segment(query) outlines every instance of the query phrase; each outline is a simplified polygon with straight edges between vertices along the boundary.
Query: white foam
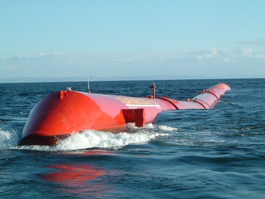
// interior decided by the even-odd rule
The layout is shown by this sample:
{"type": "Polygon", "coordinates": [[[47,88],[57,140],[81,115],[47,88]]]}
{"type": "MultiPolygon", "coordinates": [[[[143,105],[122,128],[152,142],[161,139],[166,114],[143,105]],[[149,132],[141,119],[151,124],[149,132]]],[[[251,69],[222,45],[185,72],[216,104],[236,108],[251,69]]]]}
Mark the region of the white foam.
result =
{"type": "Polygon", "coordinates": [[[91,130],[86,130],[81,133],[76,133],[65,139],[60,141],[54,146],[20,146],[15,149],[33,150],[44,151],[64,151],[85,149],[94,148],[112,149],[116,149],[121,148],[128,145],[140,144],[144,144],[158,137],[164,136],[168,136],[170,132],[176,132],[177,128],[170,127],[164,126],[159,126],[148,124],[143,128],[139,128],[134,126],[128,127],[128,132],[116,133],[99,131],[91,130]]]}
{"type": "Polygon", "coordinates": [[[0,149],[8,149],[13,147],[17,145],[19,139],[17,134],[13,129],[5,130],[0,129],[0,149]]]}
{"type": "Polygon", "coordinates": [[[125,133],[127,132],[115,134],[110,132],[105,132],[89,130],[87,130],[81,133],[77,133],[64,140],[60,141],[57,145],[57,148],[60,150],[69,149],[67,150],[72,150],[88,148],[100,148],[115,149],[123,147],[127,145],[136,144],[141,144],[146,143],[151,140],[160,135],[159,134],[159,133],[144,132],[132,133],[125,133]]]}
{"type": "Polygon", "coordinates": [[[143,128],[134,126],[130,126],[129,128],[136,129],[140,129],[153,130],[167,132],[174,132],[178,130],[177,128],[173,127],[166,126],[160,125],[156,125],[149,123],[151,124],[145,124],[147,125],[143,128]]]}

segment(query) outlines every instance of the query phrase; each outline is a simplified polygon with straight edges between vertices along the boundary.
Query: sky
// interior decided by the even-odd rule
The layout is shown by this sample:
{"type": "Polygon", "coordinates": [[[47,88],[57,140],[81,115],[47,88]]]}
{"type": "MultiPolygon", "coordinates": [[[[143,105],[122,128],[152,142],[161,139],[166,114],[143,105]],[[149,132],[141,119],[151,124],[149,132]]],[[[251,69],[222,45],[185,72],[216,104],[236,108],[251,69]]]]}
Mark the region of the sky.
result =
{"type": "Polygon", "coordinates": [[[145,77],[183,79],[241,78],[265,78],[265,0],[113,0],[0,0],[0,83],[7,80],[16,81],[22,78],[65,78],[93,76],[103,78],[114,78],[121,77],[125,78],[136,77],[140,79],[145,77]]]}

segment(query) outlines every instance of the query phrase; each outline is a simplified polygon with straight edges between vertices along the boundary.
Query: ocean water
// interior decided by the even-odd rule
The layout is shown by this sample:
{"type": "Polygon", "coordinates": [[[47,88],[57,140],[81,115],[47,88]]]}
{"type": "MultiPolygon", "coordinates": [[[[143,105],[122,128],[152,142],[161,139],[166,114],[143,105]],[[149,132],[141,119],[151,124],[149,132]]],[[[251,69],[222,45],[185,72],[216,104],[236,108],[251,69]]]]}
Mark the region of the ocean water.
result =
{"type": "Polygon", "coordinates": [[[155,82],[157,87],[157,96],[167,95],[172,98],[180,100],[195,96],[203,89],[208,88],[220,82],[226,83],[232,88],[221,99],[214,109],[208,110],[181,110],[162,112],[153,123],[143,128],[130,127],[125,131],[118,134],[90,130],[86,130],[81,134],[76,134],[60,142],[55,146],[17,146],[29,112],[40,99],[53,92],[65,89],[70,86],[72,90],[87,91],[87,82],[40,83],[0,84],[0,198],[125,198],[258,198],[263,199],[265,195],[265,98],[265,79],[227,79],[223,80],[181,80],[163,81],[131,81],[109,82],[91,82],[90,86],[93,93],[100,93],[133,96],[144,96],[152,94],[149,86],[155,82]]]}

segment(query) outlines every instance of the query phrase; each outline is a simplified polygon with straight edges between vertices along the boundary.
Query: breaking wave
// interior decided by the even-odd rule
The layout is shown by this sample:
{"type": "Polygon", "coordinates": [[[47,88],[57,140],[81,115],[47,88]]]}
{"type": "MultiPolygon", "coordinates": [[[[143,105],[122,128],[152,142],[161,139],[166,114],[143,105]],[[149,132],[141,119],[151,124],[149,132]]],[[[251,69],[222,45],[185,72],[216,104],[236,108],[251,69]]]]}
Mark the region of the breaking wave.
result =
{"type": "Polygon", "coordinates": [[[86,130],[80,133],[76,133],[63,140],[61,140],[54,146],[36,146],[38,145],[30,146],[17,146],[18,138],[13,138],[13,133],[8,131],[0,131],[1,133],[0,148],[20,149],[25,150],[50,151],[62,151],[77,150],[95,148],[112,149],[116,149],[121,148],[125,146],[130,145],[144,144],[159,137],[163,136],[167,136],[171,133],[177,131],[177,128],[170,127],[166,126],[157,126],[152,124],[148,124],[143,128],[138,128],[134,126],[128,128],[128,132],[115,133],[91,130],[86,130]]]}
{"type": "Polygon", "coordinates": [[[0,149],[8,149],[13,147],[17,145],[19,140],[19,137],[16,131],[12,129],[6,129],[8,130],[2,129],[0,129],[0,149]]]}

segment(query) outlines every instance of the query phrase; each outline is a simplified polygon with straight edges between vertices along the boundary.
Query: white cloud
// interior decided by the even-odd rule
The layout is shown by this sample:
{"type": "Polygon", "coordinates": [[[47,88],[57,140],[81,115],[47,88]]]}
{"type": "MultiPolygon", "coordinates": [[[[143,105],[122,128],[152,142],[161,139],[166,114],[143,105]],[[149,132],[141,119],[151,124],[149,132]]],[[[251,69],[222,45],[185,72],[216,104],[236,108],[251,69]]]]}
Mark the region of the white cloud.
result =
{"type": "Polygon", "coordinates": [[[200,60],[204,59],[203,58],[202,56],[197,55],[196,58],[200,60]]]}
{"type": "Polygon", "coordinates": [[[237,62],[234,60],[232,60],[228,58],[224,58],[224,61],[227,62],[237,62]]]}
{"type": "Polygon", "coordinates": [[[212,52],[213,55],[218,55],[217,49],[215,48],[213,48],[211,52],[212,52]]]}
{"type": "Polygon", "coordinates": [[[53,53],[52,55],[56,56],[63,55],[62,53],[53,53]]]}
{"type": "Polygon", "coordinates": [[[211,58],[219,55],[217,49],[216,48],[212,48],[211,52],[208,54],[204,55],[205,58],[211,58]]]}
{"type": "Polygon", "coordinates": [[[262,59],[264,59],[265,58],[265,54],[256,54],[256,57],[262,59]]]}
{"type": "Polygon", "coordinates": [[[17,67],[13,65],[9,65],[8,68],[9,70],[13,70],[17,69],[17,67]]]}
{"type": "Polygon", "coordinates": [[[234,50],[230,49],[224,49],[221,51],[228,52],[232,52],[234,50]]]}
{"type": "Polygon", "coordinates": [[[25,55],[21,54],[16,57],[20,59],[22,58],[26,58],[28,59],[35,58],[45,56],[45,54],[43,53],[38,53],[40,54],[35,54],[25,55]]]}
{"type": "Polygon", "coordinates": [[[109,62],[116,62],[127,63],[131,63],[136,62],[136,59],[130,58],[123,57],[125,58],[123,58],[119,57],[121,58],[116,58],[112,59],[114,58],[111,59],[107,58],[106,61],[109,62]]]}
{"type": "Polygon", "coordinates": [[[250,55],[253,51],[253,49],[249,48],[243,48],[242,51],[243,51],[243,55],[250,55]]]}
{"type": "MultiPolygon", "coordinates": [[[[26,54],[21,54],[14,57],[3,57],[0,60],[0,64],[2,68],[0,72],[0,78],[17,74],[17,76],[26,76],[30,75],[35,76],[48,76],[73,75],[77,76],[88,72],[94,75],[102,76],[115,75],[113,71],[113,67],[117,67],[121,68],[116,73],[126,74],[131,72],[133,74],[137,72],[139,67],[143,68],[144,71],[149,71],[150,69],[155,73],[160,74],[158,73],[170,74],[175,72],[173,68],[174,65],[183,66],[180,70],[185,71],[189,74],[190,70],[195,71],[206,71],[210,74],[212,68],[224,67],[242,68],[246,68],[250,67],[247,63],[253,62],[257,63],[255,67],[261,68],[264,64],[265,55],[264,51],[255,52],[252,48],[236,49],[224,49],[210,48],[212,49],[200,50],[188,50],[168,52],[144,53],[138,52],[140,53],[109,53],[65,54],[56,53],[52,54],[46,54],[42,53],[25,55],[26,54]],[[67,71],[63,69],[67,67],[67,71]]],[[[259,69],[258,69],[249,74],[249,76],[255,76],[259,69]]],[[[220,70],[220,74],[226,72],[220,70]]]]}

